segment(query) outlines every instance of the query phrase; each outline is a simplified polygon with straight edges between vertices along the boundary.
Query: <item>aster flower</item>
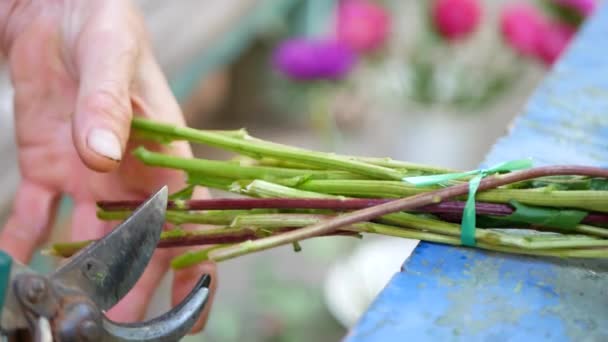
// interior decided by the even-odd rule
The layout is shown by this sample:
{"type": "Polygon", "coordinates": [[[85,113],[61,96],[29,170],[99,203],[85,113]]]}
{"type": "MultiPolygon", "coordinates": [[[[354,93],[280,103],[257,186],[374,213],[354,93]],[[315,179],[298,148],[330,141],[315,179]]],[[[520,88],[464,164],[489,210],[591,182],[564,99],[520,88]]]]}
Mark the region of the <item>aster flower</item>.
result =
{"type": "Polygon", "coordinates": [[[454,40],[463,38],[469,35],[475,31],[479,25],[482,11],[479,1],[475,0],[437,0],[434,4],[432,11],[433,20],[434,24],[441,35],[448,40],[454,40]]]}
{"type": "Polygon", "coordinates": [[[503,12],[501,18],[501,29],[506,42],[515,50],[523,55],[533,57],[543,62],[547,65],[552,65],[567,47],[572,38],[576,34],[576,29],[569,25],[557,21],[553,21],[545,17],[535,7],[519,4],[506,8],[503,12]]]}
{"type": "Polygon", "coordinates": [[[575,30],[570,26],[556,22],[554,23],[548,23],[544,26],[538,42],[538,57],[548,65],[552,65],[559,57],[568,46],[572,38],[575,34],[575,30]]]}
{"type": "Polygon", "coordinates": [[[382,7],[369,1],[359,0],[342,0],[338,6],[337,19],[337,31],[338,39],[358,51],[366,52],[374,50],[382,46],[388,37],[390,26],[390,17],[382,7]]]}
{"type": "Polygon", "coordinates": [[[297,38],[283,42],[276,50],[273,57],[273,64],[275,68],[285,75],[296,80],[338,80],[344,78],[350,71],[356,62],[356,57],[352,50],[342,42],[333,40],[318,40],[302,38],[297,38]]]}
{"type": "Polygon", "coordinates": [[[511,46],[516,51],[525,56],[538,56],[538,43],[541,35],[545,27],[545,20],[539,10],[532,6],[521,4],[517,4],[505,8],[502,12],[500,22],[502,34],[507,44],[511,46]]]}

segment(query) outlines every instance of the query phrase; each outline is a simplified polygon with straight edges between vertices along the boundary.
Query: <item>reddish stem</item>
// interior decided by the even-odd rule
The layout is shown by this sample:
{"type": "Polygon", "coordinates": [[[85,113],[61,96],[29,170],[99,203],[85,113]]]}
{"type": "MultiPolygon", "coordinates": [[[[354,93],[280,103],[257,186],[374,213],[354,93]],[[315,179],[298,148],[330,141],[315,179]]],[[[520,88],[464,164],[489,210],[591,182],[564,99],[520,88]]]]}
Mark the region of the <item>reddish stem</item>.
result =
{"type": "MultiPolygon", "coordinates": [[[[240,209],[244,210],[253,209],[324,209],[338,211],[358,210],[394,201],[397,199],[316,199],[270,198],[266,199],[252,198],[239,198],[237,199],[213,199],[172,201],[168,201],[168,209],[179,210],[235,210],[240,209]]],[[[412,211],[431,213],[460,220],[466,202],[458,201],[446,201],[446,202],[424,206],[412,211]]],[[[515,210],[507,204],[476,202],[476,211],[479,215],[506,216],[511,215],[515,210]]],[[[98,203],[100,208],[107,211],[135,210],[143,201],[103,201],[98,203]]],[[[582,222],[588,224],[603,224],[608,223],[608,214],[598,213],[589,213],[582,222]]]]}
{"type": "MultiPolygon", "coordinates": [[[[180,210],[212,210],[267,209],[329,209],[337,211],[344,210],[352,210],[364,208],[388,202],[394,199],[326,199],[266,198],[227,198],[225,199],[206,199],[198,200],[168,201],[167,209],[180,210]]],[[[102,209],[108,211],[133,210],[143,203],[141,201],[102,201],[97,204],[102,209]]]]}
{"type": "MultiPolygon", "coordinates": [[[[184,236],[168,237],[162,239],[158,244],[158,248],[182,247],[191,246],[198,246],[222,244],[238,243],[250,240],[256,240],[262,238],[252,230],[243,230],[236,233],[224,234],[219,234],[214,236],[193,234],[184,236]]],[[[337,232],[320,235],[321,236],[358,236],[358,233],[349,231],[335,231],[337,232]]],[[[285,227],[287,228],[273,229],[273,234],[269,234],[270,236],[291,231],[299,228],[285,227]]]]}

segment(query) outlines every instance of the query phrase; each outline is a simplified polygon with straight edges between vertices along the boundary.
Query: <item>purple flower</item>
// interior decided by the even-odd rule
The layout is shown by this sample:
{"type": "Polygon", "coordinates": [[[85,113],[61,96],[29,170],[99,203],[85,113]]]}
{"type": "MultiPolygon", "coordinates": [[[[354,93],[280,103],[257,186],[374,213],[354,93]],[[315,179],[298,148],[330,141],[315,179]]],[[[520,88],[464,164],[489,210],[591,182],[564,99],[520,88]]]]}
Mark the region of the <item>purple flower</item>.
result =
{"type": "Polygon", "coordinates": [[[355,64],[356,57],[353,51],[346,45],[338,41],[320,40],[316,40],[300,38],[284,41],[274,53],[273,60],[274,67],[281,72],[291,78],[298,80],[317,80],[322,79],[337,80],[345,77],[355,64]]]}

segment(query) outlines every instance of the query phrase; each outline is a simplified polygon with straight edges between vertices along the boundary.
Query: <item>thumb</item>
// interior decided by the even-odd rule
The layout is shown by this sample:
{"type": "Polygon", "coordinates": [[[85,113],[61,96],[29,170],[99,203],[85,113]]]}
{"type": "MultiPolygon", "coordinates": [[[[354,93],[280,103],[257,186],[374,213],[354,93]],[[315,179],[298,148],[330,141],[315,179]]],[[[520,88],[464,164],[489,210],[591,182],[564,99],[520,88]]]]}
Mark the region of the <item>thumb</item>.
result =
{"type": "Polygon", "coordinates": [[[116,168],[122,158],[129,137],[132,114],[132,108],[130,98],[130,86],[134,74],[135,64],[138,54],[138,44],[136,39],[123,32],[115,32],[111,29],[101,32],[86,32],[80,40],[81,44],[77,60],[79,77],[80,81],[76,106],[72,124],[72,133],[76,149],[83,162],[91,169],[101,172],[107,172],[116,168]]]}

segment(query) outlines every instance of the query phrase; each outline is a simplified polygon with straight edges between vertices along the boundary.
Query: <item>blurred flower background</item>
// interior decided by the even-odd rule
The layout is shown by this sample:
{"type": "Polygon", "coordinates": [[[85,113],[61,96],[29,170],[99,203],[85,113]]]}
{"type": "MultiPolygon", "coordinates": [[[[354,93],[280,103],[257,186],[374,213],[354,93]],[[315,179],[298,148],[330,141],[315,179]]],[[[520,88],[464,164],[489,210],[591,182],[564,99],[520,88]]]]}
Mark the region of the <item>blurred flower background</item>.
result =
{"type": "MultiPolygon", "coordinates": [[[[296,112],[301,115],[302,107],[294,107],[294,103],[301,103],[304,107],[315,103],[308,111],[310,118],[320,119],[318,111],[324,111],[327,130],[339,129],[340,120],[361,124],[365,123],[355,114],[344,117],[341,104],[346,94],[362,103],[372,103],[376,106],[410,107],[473,114],[479,114],[489,108],[523,82],[531,69],[543,71],[548,70],[564,51],[586,17],[592,14],[596,2],[571,0],[515,1],[446,0],[426,1],[399,1],[341,0],[336,3],[325,30],[304,29],[283,40],[279,39],[273,49],[272,67],[279,73],[268,73],[274,77],[267,84],[280,113],[296,112]]],[[[319,21],[313,20],[309,25],[316,28],[319,21]]]]}
{"type": "MultiPolygon", "coordinates": [[[[157,0],[136,0],[144,12],[158,57],[192,127],[226,129],[246,127],[252,135],[292,145],[328,151],[393,158],[463,169],[475,168],[495,140],[503,134],[544,75],[552,68],[601,1],[587,0],[271,0],[181,0],[175,3],[157,0]]],[[[202,337],[207,341],[339,341],[415,247],[416,241],[366,238],[362,240],[336,237],[303,242],[303,251],[295,253],[289,248],[274,250],[220,264],[220,288],[212,316],[202,337]]],[[[11,127],[10,90],[6,89],[0,98],[3,127],[11,127]]],[[[55,239],[66,239],[70,202],[66,199],[55,239]]],[[[150,312],[168,307],[167,280],[150,312]]],[[[8,168],[0,180],[9,194],[18,171],[8,168]]],[[[2,146],[3,156],[15,158],[9,142],[13,137],[7,130],[2,146]]],[[[208,158],[223,157],[215,150],[196,147],[195,154],[208,158]]],[[[4,214],[9,208],[10,196],[2,200],[4,214]]],[[[35,262],[42,268],[51,266],[41,257],[35,262]]],[[[0,87],[9,88],[5,71],[0,87]]]]}

